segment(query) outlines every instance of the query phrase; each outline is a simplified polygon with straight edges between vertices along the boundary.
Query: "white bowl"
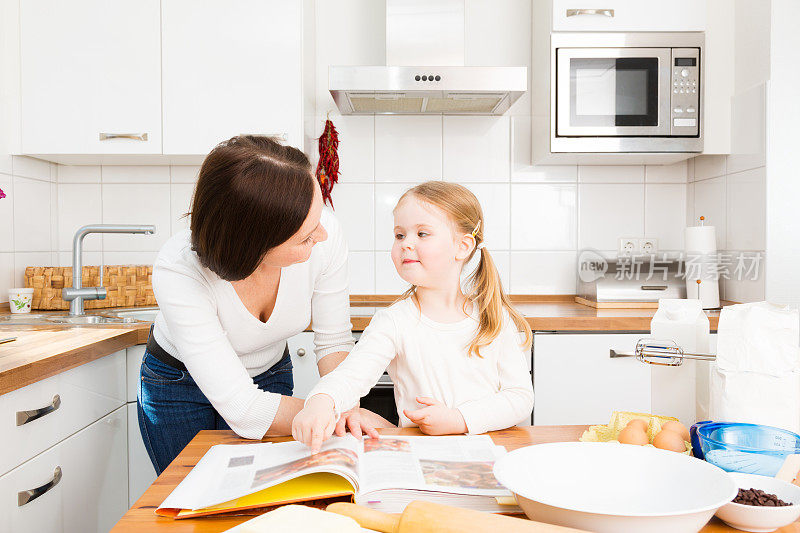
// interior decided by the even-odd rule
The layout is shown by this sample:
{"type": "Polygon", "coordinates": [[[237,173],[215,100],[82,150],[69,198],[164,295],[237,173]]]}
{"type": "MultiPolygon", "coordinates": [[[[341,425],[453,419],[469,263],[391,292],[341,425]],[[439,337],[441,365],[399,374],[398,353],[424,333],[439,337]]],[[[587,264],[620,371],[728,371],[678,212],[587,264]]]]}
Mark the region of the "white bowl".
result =
{"type": "Polygon", "coordinates": [[[717,511],[716,515],[727,524],[737,529],[754,532],[769,532],[794,522],[800,517],[800,487],[790,483],[770,477],[752,474],[736,473],[729,473],[738,487],[746,489],[755,488],[775,495],[782,500],[793,505],[784,507],[767,507],[746,505],[731,502],[723,506],[717,511]]]}
{"type": "Polygon", "coordinates": [[[495,463],[494,474],[498,481],[514,493],[517,501],[528,517],[534,520],[605,533],[645,532],[652,533],[668,533],[697,532],[707,523],[719,507],[729,502],[737,495],[738,487],[727,473],[710,463],[682,454],[649,447],[615,443],[563,442],[528,446],[508,453],[495,463]]]}

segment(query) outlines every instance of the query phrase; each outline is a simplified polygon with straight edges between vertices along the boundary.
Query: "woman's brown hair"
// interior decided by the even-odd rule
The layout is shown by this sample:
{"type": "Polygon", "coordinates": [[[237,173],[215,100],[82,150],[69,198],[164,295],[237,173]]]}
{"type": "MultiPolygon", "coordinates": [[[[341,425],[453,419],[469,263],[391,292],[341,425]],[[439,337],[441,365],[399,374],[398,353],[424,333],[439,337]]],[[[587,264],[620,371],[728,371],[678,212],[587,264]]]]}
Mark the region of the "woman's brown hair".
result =
{"type": "MultiPolygon", "coordinates": [[[[491,344],[502,331],[505,310],[520,332],[525,333],[522,345],[529,349],[531,345],[532,337],[531,329],[523,316],[515,310],[503,289],[499,274],[490,254],[483,244],[484,240],[485,222],[480,203],[472,192],[465,187],[457,184],[440,181],[429,181],[416,186],[406,192],[397,203],[398,206],[406,197],[413,196],[426,203],[441,209],[450,220],[456,233],[470,234],[475,238],[476,246],[465,260],[466,265],[476,252],[480,254],[479,264],[468,280],[470,290],[466,297],[478,307],[479,327],[475,337],[470,344],[468,354],[480,356],[480,348],[491,344]]],[[[412,286],[400,298],[414,297],[416,304],[416,287],[412,286]]]]}
{"type": "Polygon", "coordinates": [[[298,231],[307,216],[313,199],[314,183],[310,162],[303,152],[295,148],[281,144],[269,137],[250,135],[240,135],[218,144],[206,157],[201,167],[195,189],[190,213],[191,243],[202,265],[209,269],[223,279],[230,281],[241,280],[252,274],[270,249],[283,243],[298,231]]]}

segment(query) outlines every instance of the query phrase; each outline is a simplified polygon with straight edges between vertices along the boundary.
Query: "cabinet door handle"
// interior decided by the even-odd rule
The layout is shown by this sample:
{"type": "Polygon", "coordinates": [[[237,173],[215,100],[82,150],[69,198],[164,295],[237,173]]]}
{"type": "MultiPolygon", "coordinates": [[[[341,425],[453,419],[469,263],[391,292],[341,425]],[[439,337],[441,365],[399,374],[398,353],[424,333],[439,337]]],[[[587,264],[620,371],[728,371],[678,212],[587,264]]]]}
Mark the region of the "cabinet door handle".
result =
{"type": "Polygon", "coordinates": [[[42,486],[32,489],[18,492],[18,508],[41,496],[57,485],[62,480],[62,472],[60,466],[58,466],[54,469],[53,479],[42,486]]]}
{"type": "Polygon", "coordinates": [[[148,141],[148,133],[99,133],[99,140],[102,141],[113,139],[128,139],[140,141],[148,141]]]}
{"type": "Polygon", "coordinates": [[[306,350],[303,348],[299,348],[296,353],[298,357],[302,357],[306,355],[306,350]]]}
{"type": "Polygon", "coordinates": [[[16,412],[16,425],[21,426],[46,415],[58,409],[61,404],[60,396],[57,393],[53,398],[51,404],[39,409],[23,411],[16,412]]]}
{"type": "Polygon", "coordinates": [[[566,9],[566,16],[569,17],[584,15],[601,15],[606,17],[613,18],[615,13],[614,9],[566,9]]]}

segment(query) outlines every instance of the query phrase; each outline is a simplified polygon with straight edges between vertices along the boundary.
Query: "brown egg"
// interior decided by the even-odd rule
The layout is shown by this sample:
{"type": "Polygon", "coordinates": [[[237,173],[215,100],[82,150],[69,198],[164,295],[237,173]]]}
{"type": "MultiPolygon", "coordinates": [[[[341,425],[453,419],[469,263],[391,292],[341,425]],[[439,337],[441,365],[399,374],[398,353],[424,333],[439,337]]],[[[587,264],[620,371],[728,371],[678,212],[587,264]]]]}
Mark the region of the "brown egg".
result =
{"type": "Polygon", "coordinates": [[[683,438],[679,434],[666,430],[662,430],[653,438],[653,445],[657,448],[678,452],[685,452],[686,450],[685,444],[683,438]]]}
{"type": "Polygon", "coordinates": [[[620,432],[617,438],[619,442],[624,444],[645,445],[649,443],[647,434],[634,426],[635,427],[626,427],[620,432]]]}
{"type": "Polygon", "coordinates": [[[638,429],[643,432],[646,432],[648,429],[648,423],[645,421],[641,419],[634,419],[629,422],[626,427],[634,427],[638,429]]]}
{"type": "Polygon", "coordinates": [[[684,441],[690,441],[690,436],[689,431],[684,425],[679,422],[675,421],[666,421],[662,426],[662,430],[667,430],[677,434],[681,436],[684,441]]]}

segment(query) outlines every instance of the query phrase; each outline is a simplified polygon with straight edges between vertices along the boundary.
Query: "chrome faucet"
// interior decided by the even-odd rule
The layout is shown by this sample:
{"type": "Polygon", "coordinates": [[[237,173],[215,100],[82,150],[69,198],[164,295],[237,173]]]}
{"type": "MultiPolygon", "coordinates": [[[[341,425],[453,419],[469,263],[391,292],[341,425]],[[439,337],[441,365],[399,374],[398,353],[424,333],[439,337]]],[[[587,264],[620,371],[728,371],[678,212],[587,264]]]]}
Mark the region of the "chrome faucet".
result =
{"type": "Polygon", "coordinates": [[[82,288],[82,245],[84,237],[90,233],[120,233],[143,234],[149,235],[155,233],[155,225],[129,225],[95,224],[81,227],[76,232],[73,239],[73,284],[71,288],[66,287],[62,288],[62,299],[70,302],[70,316],[79,316],[84,315],[83,300],[105,299],[108,291],[103,287],[88,287],[82,288]]]}

